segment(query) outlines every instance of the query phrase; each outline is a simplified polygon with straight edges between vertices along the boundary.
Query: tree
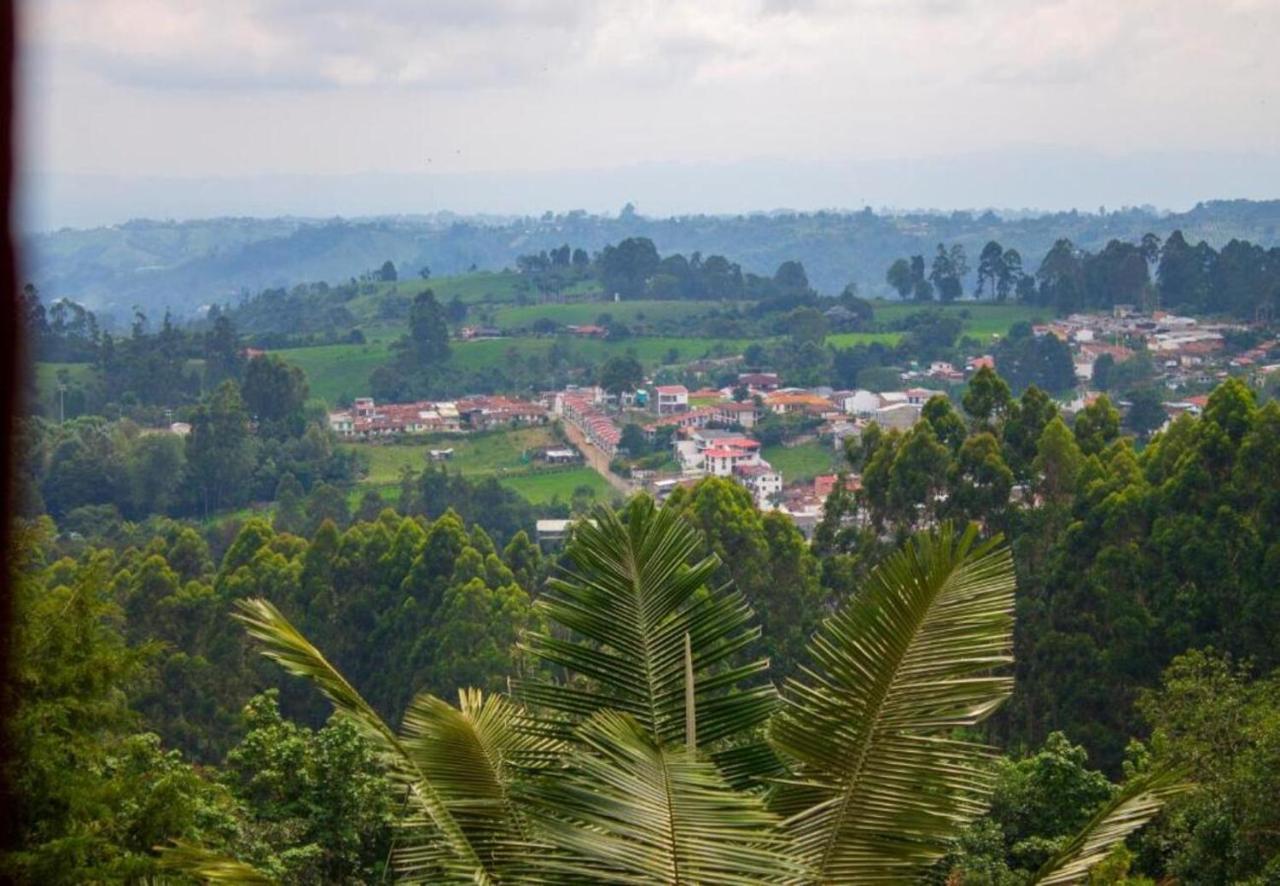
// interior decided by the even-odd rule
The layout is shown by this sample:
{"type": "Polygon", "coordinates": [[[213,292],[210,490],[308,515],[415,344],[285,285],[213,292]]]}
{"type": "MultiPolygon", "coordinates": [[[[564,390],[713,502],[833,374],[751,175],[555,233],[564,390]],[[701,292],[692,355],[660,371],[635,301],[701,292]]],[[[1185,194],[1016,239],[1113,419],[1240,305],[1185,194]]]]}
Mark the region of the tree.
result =
{"type": "Polygon", "coordinates": [[[990,366],[982,366],[971,379],[961,402],[965,412],[977,426],[985,428],[1000,425],[1008,413],[1013,402],[1012,393],[1003,379],[990,366]]]}
{"type": "Polygon", "coordinates": [[[292,473],[286,472],[281,476],[274,494],[276,505],[272,520],[273,526],[277,532],[301,535],[306,534],[307,518],[304,507],[304,489],[292,473]]]}
{"type": "Polygon", "coordinates": [[[1084,460],[1084,455],[1075,437],[1060,417],[1055,417],[1045,427],[1039,439],[1032,469],[1036,478],[1035,488],[1047,503],[1060,504],[1070,500],[1074,494],[1077,480],[1084,460]]]}
{"type": "Polygon", "coordinates": [[[400,344],[412,369],[434,369],[447,360],[450,352],[448,328],[441,308],[432,290],[426,289],[416,296],[410,309],[408,338],[400,344]]]}
{"type": "Polygon", "coordinates": [[[988,525],[1002,517],[1008,506],[1014,478],[1013,473],[1004,462],[999,441],[988,431],[968,437],[960,448],[949,473],[947,509],[960,517],[979,520],[988,525]]]}
{"type": "Polygon", "coordinates": [[[1163,425],[1168,419],[1163,407],[1163,401],[1158,390],[1149,387],[1133,391],[1128,395],[1130,405],[1125,417],[1125,425],[1141,438],[1146,439],[1163,425]]]}
{"type": "Polygon", "coordinates": [[[652,241],[647,238],[627,238],[613,246],[606,246],[600,255],[599,262],[601,281],[607,294],[617,293],[627,298],[643,298],[650,277],[657,271],[660,261],[659,255],[652,241]]]}
{"type": "Polygon", "coordinates": [[[890,512],[906,527],[913,526],[935,513],[937,498],[944,489],[951,462],[950,451],[939,442],[930,424],[921,421],[905,434],[893,458],[889,476],[888,501],[890,512]]]}
{"type": "Polygon", "coordinates": [[[644,371],[639,361],[629,355],[621,355],[609,358],[602,367],[599,382],[600,386],[608,393],[617,396],[635,390],[644,382],[644,371]]]}
{"type": "Polygon", "coordinates": [[[949,399],[941,395],[935,395],[926,402],[921,413],[921,420],[929,423],[938,439],[954,452],[959,450],[965,441],[966,429],[963,421],[953,408],[949,399]]]}
{"type": "Polygon", "coordinates": [[[1120,415],[1106,395],[1099,395],[1095,400],[1084,407],[1076,416],[1074,426],[1074,434],[1084,455],[1098,455],[1114,440],[1119,436],[1120,424],[1120,415]]]}
{"type": "Polygon", "coordinates": [[[968,269],[965,253],[962,245],[954,244],[949,250],[940,242],[937,247],[937,252],[932,262],[929,280],[937,290],[941,301],[950,303],[963,295],[962,280],[968,269]]]}
{"type": "Polygon", "coordinates": [[[255,460],[254,445],[249,433],[248,418],[238,386],[231,380],[222,383],[196,411],[192,419],[192,429],[186,443],[188,475],[200,493],[206,515],[216,508],[239,503],[248,496],[248,484],[255,460]]]}
{"type": "Polygon", "coordinates": [[[802,294],[810,291],[810,285],[803,265],[798,261],[791,260],[781,263],[774,274],[773,282],[783,294],[802,294]]]}
{"type": "Polygon", "coordinates": [[[430,279],[431,275],[431,271],[430,266],[424,265],[418,270],[419,279],[426,280],[430,279]]]}
{"type": "Polygon", "coordinates": [[[383,263],[378,272],[378,279],[382,282],[395,282],[397,279],[397,271],[393,262],[388,259],[383,263]]]}
{"type": "Polygon", "coordinates": [[[632,421],[622,427],[618,447],[620,451],[625,451],[632,459],[642,457],[648,453],[650,448],[642,428],[632,421]]]}
{"type": "Polygon", "coordinates": [[[161,433],[144,435],[134,443],[129,455],[127,468],[131,495],[132,513],[141,516],[166,513],[177,504],[177,498],[186,468],[186,457],[182,439],[174,434],[161,433]]]}
{"type": "Polygon", "coordinates": [[[898,258],[890,267],[886,273],[886,281],[892,288],[898,292],[900,298],[905,299],[913,292],[915,282],[908,259],[898,258]]]}
{"type": "Polygon", "coordinates": [[[793,344],[798,346],[808,343],[815,343],[821,345],[826,335],[828,323],[823,313],[815,308],[803,307],[792,310],[786,317],[784,327],[791,337],[793,344]]]}
{"type": "Polygon", "coordinates": [[[1030,279],[1024,274],[1022,258],[1017,250],[1011,248],[1004,251],[1002,262],[998,268],[995,289],[996,300],[1001,303],[1007,301],[1009,295],[1020,290],[1024,282],[1030,279]]]}
{"type": "Polygon", "coordinates": [[[1274,673],[1258,678],[1228,656],[1210,651],[1190,651],[1176,658],[1164,672],[1160,687],[1143,692],[1137,705],[1151,728],[1150,753],[1159,764],[1186,768],[1197,787],[1173,803],[1152,843],[1162,849],[1164,871],[1182,882],[1264,882],[1280,861],[1280,813],[1274,800],[1280,793],[1280,676],[1274,673]]]}
{"type": "Polygon", "coordinates": [[[977,278],[975,296],[980,298],[989,291],[993,297],[1001,287],[1001,280],[1005,278],[1007,274],[1004,258],[1005,252],[1002,246],[996,241],[989,241],[981,252],[977,269],[977,278]]]}
{"type": "Polygon", "coordinates": [[[250,360],[246,369],[241,394],[250,413],[260,422],[272,427],[286,426],[290,436],[296,436],[300,431],[302,407],[309,393],[309,388],[305,374],[299,367],[285,362],[277,355],[259,355],[250,360]]]}
{"type": "Polygon", "coordinates": [[[234,324],[228,315],[215,307],[211,312],[212,326],[206,335],[204,345],[205,367],[205,386],[211,387],[225,380],[238,378],[244,363],[234,324]]]}
{"type": "Polygon", "coordinates": [[[931,301],[934,294],[934,286],[926,276],[925,271],[925,261],[922,255],[911,256],[910,263],[911,277],[913,281],[913,298],[917,301],[931,301]]]}

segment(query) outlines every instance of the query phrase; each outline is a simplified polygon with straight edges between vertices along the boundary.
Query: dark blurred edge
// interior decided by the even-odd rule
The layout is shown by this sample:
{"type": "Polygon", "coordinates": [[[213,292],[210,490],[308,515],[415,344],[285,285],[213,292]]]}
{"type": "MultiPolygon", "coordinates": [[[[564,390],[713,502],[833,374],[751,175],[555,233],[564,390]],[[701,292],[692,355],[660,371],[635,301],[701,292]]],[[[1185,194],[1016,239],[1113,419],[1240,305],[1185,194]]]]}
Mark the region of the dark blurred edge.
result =
{"type": "Polygon", "coordinates": [[[4,296],[3,320],[0,324],[0,359],[4,368],[0,385],[0,419],[4,442],[3,457],[0,461],[0,490],[4,512],[0,522],[0,549],[5,552],[6,562],[0,575],[0,848],[12,848],[15,835],[15,800],[10,782],[13,747],[7,721],[14,699],[10,682],[13,665],[11,640],[13,604],[13,591],[7,564],[15,500],[14,479],[15,475],[13,435],[21,388],[19,374],[24,365],[19,341],[17,304],[18,274],[13,226],[15,166],[15,138],[14,111],[16,67],[15,62],[16,0],[0,0],[0,117],[4,129],[0,133],[0,150],[3,156],[3,173],[0,177],[0,223],[3,227],[0,239],[0,271],[4,296]]]}

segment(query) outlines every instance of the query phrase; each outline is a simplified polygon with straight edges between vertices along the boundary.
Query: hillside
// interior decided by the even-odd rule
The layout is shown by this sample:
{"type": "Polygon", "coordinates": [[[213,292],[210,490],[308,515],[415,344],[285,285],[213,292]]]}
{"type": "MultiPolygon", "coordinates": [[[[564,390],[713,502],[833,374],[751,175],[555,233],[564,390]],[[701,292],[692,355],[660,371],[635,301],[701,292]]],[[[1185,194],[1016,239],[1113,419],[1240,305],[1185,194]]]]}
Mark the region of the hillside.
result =
{"type": "Polygon", "coordinates": [[[770,275],[785,259],[801,260],[818,291],[834,295],[852,280],[868,295],[885,295],[884,271],[895,258],[911,253],[930,253],[939,241],[962,243],[973,257],[992,238],[1029,258],[1042,256],[1057,238],[1066,237],[1084,248],[1097,249],[1113,238],[1136,239],[1149,230],[1162,237],[1180,228],[1192,242],[1202,239],[1217,247],[1236,237],[1274,246],[1280,230],[1280,201],[1213,201],[1174,215],[1133,209],[1105,214],[1058,213],[1042,215],[971,213],[889,215],[863,212],[651,218],[629,213],[615,218],[577,213],[513,219],[465,218],[449,215],[351,219],[231,218],[189,222],[141,221],[88,230],[65,229],[26,237],[27,276],[51,300],[66,297],[81,301],[107,319],[125,323],[135,304],[151,314],[168,308],[183,316],[213,302],[235,302],[245,293],[317,280],[341,282],[392,260],[406,279],[426,265],[437,275],[514,266],[516,256],[569,243],[592,251],[630,236],[650,237],[662,252],[729,254],[747,271],[770,275]]]}

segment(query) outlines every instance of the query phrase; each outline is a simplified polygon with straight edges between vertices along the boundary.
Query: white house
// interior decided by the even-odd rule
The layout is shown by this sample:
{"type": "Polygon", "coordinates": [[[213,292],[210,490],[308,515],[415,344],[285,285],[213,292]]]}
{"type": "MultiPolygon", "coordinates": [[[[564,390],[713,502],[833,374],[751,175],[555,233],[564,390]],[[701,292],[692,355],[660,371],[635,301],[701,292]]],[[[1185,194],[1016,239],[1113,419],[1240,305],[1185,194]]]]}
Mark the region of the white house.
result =
{"type": "Polygon", "coordinates": [[[687,411],[689,407],[688,398],[688,389],[682,385],[664,385],[656,387],[656,408],[659,415],[667,415],[687,411]]]}

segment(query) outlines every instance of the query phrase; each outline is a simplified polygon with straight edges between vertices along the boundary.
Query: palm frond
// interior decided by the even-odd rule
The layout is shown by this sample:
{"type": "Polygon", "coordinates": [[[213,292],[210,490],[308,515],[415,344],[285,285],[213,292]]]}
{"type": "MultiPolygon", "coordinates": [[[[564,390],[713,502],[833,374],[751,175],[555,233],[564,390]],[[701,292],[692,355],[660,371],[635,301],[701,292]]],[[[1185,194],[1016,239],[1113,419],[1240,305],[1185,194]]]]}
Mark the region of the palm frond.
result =
{"type": "Polygon", "coordinates": [[[1180,771],[1164,770],[1131,779],[1059,852],[1042,866],[1032,882],[1046,886],[1085,882],[1090,869],[1104,858],[1114,847],[1157,815],[1169,799],[1191,788],[1180,771]]]}
{"type": "Polygon", "coordinates": [[[422,817],[421,824],[430,826],[432,833],[449,851],[442,854],[433,845],[432,857],[441,859],[447,870],[435,874],[485,883],[492,881],[491,874],[432,782],[395,734],[361,696],[306,638],[268,601],[261,599],[238,600],[236,617],[246,625],[248,633],[264,645],[263,653],[294,675],[310,679],[332,701],[336,713],[351,722],[368,740],[387,766],[390,773],[407,787],[409,798],[422,817]]]}
{"type": "Polygon", "coordinates": [[[603,710],[581,725],[564,770],[529,787],[527,795],[540,831],[559,852],[539,859],[543,877],[554,882],[582,879],[597,882],[644,884],[658,883],[749,884],[796,881],[804,870],[786,855],[784,840],[775,828],[776,820],[757,795],[730,789],[712,763],[692,757],[686,749],[666,750],[654,743],[644,727],[629,716],[603,710]]]}
{"type": "MultiPolygon", "coordinates": [[[[485,696],[479,689],[460,689],[458,709],[427,693],[416,696],[406,712],[401,731],[401,743],[419,770],[424,773],[488,869],[507,876],[520,867],[523,858],[537,849],[524,816],[511,797],[512,786],[522,762],[554,754],[558,744],[525,728],[526,715],[520,707],[498,694],[485,696]]],[[[400,876],[423,876],[435,866],[434,854],[412,845],[398,849],[393,858],[400,876]]]]}
{"type": "Polygon", "coordinates": [[[160,864],[165,869],[180,873],[196,881],[211,884],[243,884],[247,886],[277,886],[277,881],[251,865],[216,851],[185,841],[177,840],[171,845],[158,847],[160,864]]]}
{"type": "Polygon", "coordinates": [[[973,526],[961,534],[946,524],[934,533],[921,533],[879,567],[861,592],[823,625],[809,647],[814,667],[787,684],[783,709],[770,724],[770,738],[782,754],[798,762],[793,776],[778,780],[772,807],[787,817],[784,827],[800,856],[822,882],[899,882],[917,875],[946,852],[950,838],[985,809],[993,778],[985,762],[991,749],[949,737],[949,732],[981,722],[1011,693],[1012,678],[995,672],[1011,662],[1014,575],[1009,552],[994,541],[977,545],[973,526]]]}
{"type": "Polygon", "coordinates": [[[526,641],[529,652],[576,675],[574,685],[540,682],[522,682],[517,692],[527,701],[568,715],[571,721],[580,721],[605,708],[630,714],[657,743],[680,743],[686,730],[685,635],[689,637],[699,742],[708,745],[760,725],[776,707],[776,693],[768,683],[744,689],[741,685],[767,670],[767,659],[736,665],[734,659],[760,636],[752,610],[739,592],[707,587],[718,561],[711,555],[689,565],[702,546],[698,534],[673,508],[658,508],[644,496],[633,499],[621,516],[606,508],[597,508],[591,521],[579,522],[565,553],[573,568],[551,581],[537,604],[549,620],[570,629],[573,637],[566,640],[545,633],[531,634],[526,641]]]}

